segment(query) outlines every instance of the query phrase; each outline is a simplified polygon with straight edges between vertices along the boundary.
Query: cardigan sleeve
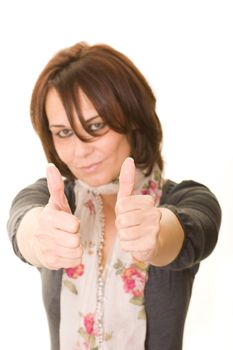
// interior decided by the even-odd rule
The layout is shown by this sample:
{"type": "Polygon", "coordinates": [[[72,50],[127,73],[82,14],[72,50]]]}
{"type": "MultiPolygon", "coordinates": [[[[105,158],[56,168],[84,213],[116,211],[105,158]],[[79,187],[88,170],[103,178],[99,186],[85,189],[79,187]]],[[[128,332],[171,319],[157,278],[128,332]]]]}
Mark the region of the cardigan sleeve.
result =
{"type": "MultiPolygon", "coordinates": [[[[11,241],[15,253],[21,260],[26,261],[20,252],[17,244],[16,235],[19,225],[22,219],[27,212],[33,208],[38,207],[44,207],[48,203],[50,195],[48,190],[46,178],[41,178],[33,184],[25,188],[18,193],[14,199],[11,206],[8,220],[7,225],[8,234],[11,241]]],[[[74,211],[74,201],[73,186],[73,182],[65,181],[65,193],[67,197],[72,211],[74,211]]]]}
{"type": "Polygon", "coordinates": [[[176,259],[164,268],[167,269],[178,270],[188,268],[198,263],[212,252],[217,242],[221,221],[221,208],[214,194],[205,186],[193,181],[184,181],[179,184],[177,184],[169,180],[165,184],[160,206],[170,209],[177,217],[184,231],[184,241],[180,252],[176,259]]]}
{"type": "Polygon", "coordinates": [[[11,205],[8,222],[7,223],[7,228],[9,237],[12,243],[13,248],[15,253],[19,258],[25,262],[28,262],[24,258],[20,252],[17,244],[16,235],[19,226],[22,219],[27,212],[33,208],[37,207],[41,207],[45,206],[48,202],[49,198],[49,193],[47,187],[47,182],[45,178],[39,180],[33,184],[25,188],[18,193],[14,199],[11,205]]]}

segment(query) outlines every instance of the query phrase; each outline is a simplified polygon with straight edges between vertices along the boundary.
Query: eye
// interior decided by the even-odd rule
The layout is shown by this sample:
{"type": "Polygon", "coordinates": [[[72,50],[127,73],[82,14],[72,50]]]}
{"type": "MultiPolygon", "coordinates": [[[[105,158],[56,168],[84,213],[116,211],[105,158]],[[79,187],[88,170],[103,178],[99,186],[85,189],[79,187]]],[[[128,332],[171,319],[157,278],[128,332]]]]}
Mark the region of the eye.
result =
{"type": "Polygon", "coordinates": [[[59,137],[62,138],[66,138],[72,136],[74,134],[72,130],[70,129],[63,129],[59,131],[55,134],[59,137]]]}
{"type": "Polygon", "coordinates": [[[91,132],[96,132],[104,128],[106,125],[104,122],[95,122],[97,123],[92,123],[88,126],[88,130],[91,132]]]}
{"type": "Polygon", "coordinates": [[[92,123],[88,125],[88,132],[93,133],[91,134],[96,134],[101,133],[102,135],[102,131],[105,131],[103,130],[106,126],[106,123],[101,121],[101,122],[92,123]]]}

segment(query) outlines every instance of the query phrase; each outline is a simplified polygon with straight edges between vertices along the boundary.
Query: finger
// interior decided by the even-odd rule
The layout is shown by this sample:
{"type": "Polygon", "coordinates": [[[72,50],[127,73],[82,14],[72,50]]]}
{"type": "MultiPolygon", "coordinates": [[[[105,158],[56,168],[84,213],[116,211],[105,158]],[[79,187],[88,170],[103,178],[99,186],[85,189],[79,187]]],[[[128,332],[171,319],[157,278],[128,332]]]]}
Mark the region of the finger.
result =
{"type": "Polygon", "coordinates": [[[130,211],[122,213],[118,215],[115,222],[117,230],[120,230],[125,228],[132,227],[132,228],[140,226],[142,231],[141,235],[143,236],[144,235],[143,231],[145,227],[149,226],[154,227],[156,228],[160,226],[161,214],[160,210],[159,209],[155,207],[151,207],[151,208],[130,211]]]}
{"type": "Polygon", "coordinates": [[[48,187],[50,194],[50,196],[49,203],[54,205],[59,209],[68,213],[71,213],[70,207],[69,207],[67,199],[64,192],[64,183],[61,175],[59,171],[55,166],[54,164],[50,163],[47,167],[47,179],[48,187]]]}
{"type": "Polygon", "coordinates": [[[72,248],[68,248],[59,246],[55,246],[53,251],[52,249],[49,253],[52,256],[56,256],[62,259],[71,259],[69,260],[80,259],[83,255],[83,248],[80,246],[74,249],[72,248]]]}
{"type": "Polygon", "coordinates": [[[44,248],[55,245],[60,246],[66,248],[76,248],[80,246],[80,235],[76,233],[75,234],[71,234],[66,231],[63,231],[56,229],[55,230],[46,232],[42,231],[37,233],[37,237],[40,242],[41,246],[46,247],[44,248]]]}
{"type": "Polygon", "coordinates": [[[116,209],[116,213],[118,214],[139,209],[142,209],[151,208],[155,205],[153,197],[149,195],[142,195],[138,194],[140,195],[132,195],[129,197],[122,198],[122,200],[117,202],[116,209]]]}
{"type": "Polygon", "coordinates": [[[49,231],[53,228],[55,228],[68,233],[75,233],[79,232],[80,226],[80,220],[75,216],[70,213],[65,212],[60,210],[57,210],[57,208],[51,208],[49,204],[46,207],[39,220],[41,228],[42,229],[49,231]]]}
{"type": "Polygon", "coordinates": [[[132,227],[140,225],[142,221],[142,211],[137,209],[129,212],[125,212],[121,214],[117,215],[117,217],[115,223],[117,230],[119,230],[123,228],[132,227]]]}
{"type": "Polygon", "coordinates": [[[134,161],[132,158],[128,157],[129,158],[126,158],[122,165],[119,178],[119,189],[117,199],[123,198],[131,195],[133,191],[135,180],[135,166],[134,161]]]}
{"type": "Polygon", "coordinates": [[[132,227],[127,227],[118,230],[118,234],[120,239],[120,241],[137,241],[142,238],[140,237],[142,236],[141,227],[134,227],[132,230],[132,227]]]}
{"type": "Polygon", "coordinates": [[[49,269],[53,270],[57,270],[63,268],[74,268],[78,266],[82,261],[82,255],[80,258],[72,259],[62,258],[58,256],[54,256],[50,257],[45,257],[44,260],[44,265],[49,269]]]}
{"type": "Polygon", "coordinates": [[[143,252],[147,251],[152,250],[155,248],[156,244],[156,236],[153,237],[151,236],[146,232],[146,240],[145,237],[139,237],[135,239],[132,239],[128,240],[127,238],[127,234],[130,235],[130,231],[128,228],[125,233],[121,232],[121,234],[125,236],[126,239],[123,240],[122,238],[120,241],[121,249],[128,252],[143,252]]]}

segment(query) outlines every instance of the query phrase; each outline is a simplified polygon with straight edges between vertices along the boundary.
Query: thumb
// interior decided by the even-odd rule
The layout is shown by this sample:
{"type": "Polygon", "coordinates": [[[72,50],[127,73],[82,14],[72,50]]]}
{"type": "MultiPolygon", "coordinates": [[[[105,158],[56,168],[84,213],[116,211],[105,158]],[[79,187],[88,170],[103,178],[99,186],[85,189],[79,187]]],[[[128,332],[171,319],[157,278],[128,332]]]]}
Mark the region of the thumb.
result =
{"type": "Polygon", "coordinates": [[[126,158],[121,167],[121,169],[119,179],[119,189],[117,199],[119,199],[131,195],[133,191],[135,180],[135,166],[134,161],[132,158],[128,157],[129,158],[126,158]]]}
{"type": "Polygon", "coordinates": [[[66,197],[64,191],[64,183],[61,175],[59,171],[54,164],[50,163],[49,163],[47,167],[47,182],[50,195],[49,203],[55,206],[60,210],[64,211],[68,213],[71,213],[71,211],[66,197]]]}

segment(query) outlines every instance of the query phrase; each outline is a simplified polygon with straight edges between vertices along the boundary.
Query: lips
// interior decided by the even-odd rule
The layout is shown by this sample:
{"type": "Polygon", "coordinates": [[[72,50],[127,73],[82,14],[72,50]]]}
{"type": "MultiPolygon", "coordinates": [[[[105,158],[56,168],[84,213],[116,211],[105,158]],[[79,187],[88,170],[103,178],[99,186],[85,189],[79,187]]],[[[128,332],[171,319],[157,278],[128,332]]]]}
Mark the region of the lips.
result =
{"type": "Polygon", "coordinates": [[[95,162],[97,163],[92,163],[92,164],[80,167],[80,169],[88,169],[89,168],[97,165],[101,163],[99,162],[95,162]]]}
{"type": "Polygon", "coordinates": [[[88,173],[94,172],[98,167],[101,163],[102,162],[96,162],[98,163],[94,163],[87,166],[81,167],[80,166],[80,170],[81,170],[88,173]]]}

